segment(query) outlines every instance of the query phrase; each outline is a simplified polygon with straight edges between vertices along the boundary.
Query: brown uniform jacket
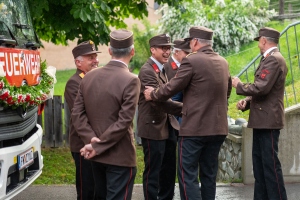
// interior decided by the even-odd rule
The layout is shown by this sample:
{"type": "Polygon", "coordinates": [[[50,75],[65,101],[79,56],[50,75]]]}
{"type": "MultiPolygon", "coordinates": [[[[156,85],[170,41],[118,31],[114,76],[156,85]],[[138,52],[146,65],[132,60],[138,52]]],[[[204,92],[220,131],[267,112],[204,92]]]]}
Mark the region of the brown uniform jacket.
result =
{"type": "Polygon", "coordinates": [[[167,82],[167,79],[163,73],[159,71],[158,67],[150,57],[147,62],[141,68],[139,73],[139,77],[141,84],[141,89],[138,106],[138,118],[137,122],[138,130],[138,136],[144,138],[155,140],[163,140],[168,138],[168,125],[167,121],[168,119],[174,128],[174,124],[178,124],[177,119],[172,115],[181,115],[182,103],[173,101],[169,99],[165,102],[158,102],[146,101],[143,93],[145,89],[145,86],[151,86],[155,88],[167,82]]]}
{"type": "Polygon", "coordinates": [[[174,58],[170,57],[167,63],[164,64],[164,67],[166,75],[169,81],[170,80],[176,75],[178,69],[179,69],[177,65],[173,59],[174,58]]]}
{"type": "Polygon", "coordinates": [[[286,63],[283,57],[277,48],[270,52],[266,58],[262,59],[255,73],[255,79],[253,84],[245,84],[239,83],[236,89],[236,93],[240,95],[251,96],[251,101],[248,101],[246,108],[250,108],[250,112],[248,126],[249,128],[266,129],[279,129],[283,128],[284,124],[284,98],[285,80],[287,73],[287,68],[286,63]]]}
{"type": "MultiPolygon", "coordinates": [[[[68,105],[70,112],[71,113],[78,90],[80,82],[81,82],[82,78],[84,75],[82,71],[78,69],[77,69],[76,73],[67,81],[64,94],[64,97],[68,105]]],[[[69,125],[69,136],[70,148],[71,152],[79,152],[80,150],[84,145],[83,141],[81,140],[74,127],[71,119],[70,118],[69,125]]]]}
{"type": "Polygon", "coordinates": [[[75,102],[72,114],[73,123],[79,135],[85,144],[89,144],[92,137],[98,137],[101,141],[92,145],[98,155],[90,160],[107,164],[119,166],[132,167],[136,166],[136,154],[134,142],[133,127],[133,120],[140,90],[140,83],[138,78],[134,74],[130,73],[127,67],[123,63],[116,61],[110,61],[108,64],[101,68],[96,69],[91,73],[87,73],[81,82],[75,102]]]}
{"type": "Polygon", "coordinates": [[[163,101],[172,96],[180,91],[184,91],[182,117],[182,121],[179,133],[180,136],[200,136],[223,135],[228,135],[227,108],[227,101],[230,95],[231,89],[231,78],[227,61],[216,53],[213,50],[210,46],[204,46],[196,52],[190,54],[185,58],[183,59],[179,69],[175,77],[166,84],[161,86],[155,91],[151,93],[152,99],[163,101]]]}

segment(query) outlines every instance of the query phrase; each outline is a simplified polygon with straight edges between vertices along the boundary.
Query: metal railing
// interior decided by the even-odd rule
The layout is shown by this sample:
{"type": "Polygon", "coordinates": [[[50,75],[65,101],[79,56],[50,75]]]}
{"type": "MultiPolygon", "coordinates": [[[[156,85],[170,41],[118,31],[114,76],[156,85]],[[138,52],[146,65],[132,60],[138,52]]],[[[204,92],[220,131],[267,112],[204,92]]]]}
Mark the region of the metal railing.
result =
{"type": "MultiPolygon", "coordinates": [[[[279,49],[284,58],[285,58],[288,69],[288,73],[286,78],[285,91],[285,108],[296,104],[300,101],[300,95],[297,96],[297,93],[300,89],[300,57],[299,59],[300,54],[299,49],[300,51],[300,30],[297,33],[297,27],[300,29],[300,21],[297,21],[287,26],[281,33],[280,36],[280,40],[278,46],[279,49]],[[299,87],[295,84],[299,82],[299,87]]],[[[259,53],[248,65],[244,67],[242,71],[237,75],[242,81],[247,82],[253,82],[254,78],[254,74],[258,65],[259,65],[261,55],[259,53]]]]}

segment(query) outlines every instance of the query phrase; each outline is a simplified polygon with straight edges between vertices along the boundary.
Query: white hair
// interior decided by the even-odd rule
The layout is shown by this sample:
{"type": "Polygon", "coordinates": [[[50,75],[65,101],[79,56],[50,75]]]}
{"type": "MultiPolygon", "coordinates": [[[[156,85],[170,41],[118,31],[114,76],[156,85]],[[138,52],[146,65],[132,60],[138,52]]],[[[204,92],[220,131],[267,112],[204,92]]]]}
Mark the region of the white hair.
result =
{"type": "Polygon", "coordinates": [[[172,52],[175,53],[177,51],[181,51],[183,49],[176,48],[174,46],[172,52]]]}
{"type": "Polygon", "coordinates": [[[117,58],[125,57],[129,55],[132,49],[134,49],[134,47],[133,43],[130,47],[118,49],[117,48],[113,48],[112,46],[109,47],[112,53],[112,55],[116,57],[117,58]]]}
{"type": "Polygon", "coordinates": [[[197,39],[199,43],[207,45],[211,45],[212,46],[213,45],[213,41],[212,40],[208,40],[204,39],[196,38],[197,39]]]}
{"type": "Polygon", "coordinates": [[[79,56],[74,59],[76,60],[83,61],[83,57],[81,56],[79,56]]]}

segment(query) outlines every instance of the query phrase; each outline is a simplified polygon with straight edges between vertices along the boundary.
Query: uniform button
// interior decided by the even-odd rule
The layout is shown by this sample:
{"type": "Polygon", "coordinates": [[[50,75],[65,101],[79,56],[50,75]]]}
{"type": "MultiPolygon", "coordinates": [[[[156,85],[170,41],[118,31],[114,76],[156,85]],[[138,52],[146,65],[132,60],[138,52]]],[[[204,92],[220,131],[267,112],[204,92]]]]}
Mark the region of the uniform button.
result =
{"type": "Polygon", "coordinates": [[[259,110],[262,110],[262,108],[259,108],[259,110]]]}
{"type": "Polygon", "coordinates": [[[154,119],[152,122],[153,123],[155,123],[154,119]]]}

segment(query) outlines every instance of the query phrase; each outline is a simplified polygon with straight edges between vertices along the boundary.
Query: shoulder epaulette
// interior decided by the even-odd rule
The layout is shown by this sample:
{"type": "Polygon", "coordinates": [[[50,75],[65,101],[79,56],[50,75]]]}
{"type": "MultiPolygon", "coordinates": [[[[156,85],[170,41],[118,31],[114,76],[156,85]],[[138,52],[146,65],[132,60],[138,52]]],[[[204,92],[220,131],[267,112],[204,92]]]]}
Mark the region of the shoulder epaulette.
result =
{"type": "Polygon", "coordinates": [[[79,77],[83,78],[85,75],[83,72],[79,74],[79,77]]]}
{"type": "Polygon", "coordinates": [[[193,52],[189,53],[186,57],[188,57],[193,54],[196,54],[198,52],[193,52]]]}

